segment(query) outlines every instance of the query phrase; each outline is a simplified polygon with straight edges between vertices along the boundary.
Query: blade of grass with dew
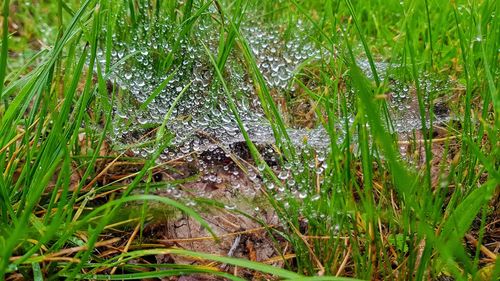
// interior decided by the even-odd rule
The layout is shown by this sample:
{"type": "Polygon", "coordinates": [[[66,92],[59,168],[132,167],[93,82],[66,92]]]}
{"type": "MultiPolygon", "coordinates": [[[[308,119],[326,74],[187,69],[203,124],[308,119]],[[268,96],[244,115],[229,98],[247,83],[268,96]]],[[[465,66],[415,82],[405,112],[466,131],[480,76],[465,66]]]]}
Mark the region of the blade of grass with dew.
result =
{"type": "MultiPolygon", "coordinates": [[[[274,174],[267,164],[263,159],[255,145],[252,141],[245,128],[238,111],[233,97],[228,88],[222,75],[221,71],[218,67],[218,65],[207,46],[203,44],[205,51],[211,62],[214,68],[218,78],[228,98],[228,105],[235,118],[239,128],[243,136],[252,156],[258,165],[264,165],[267,175],[271,177],[277,184],[281,184],[281,183],[274,174]]],[[[223,66],[225,63],[220,64],[223,66]]]]}
{"type": "MultiPolygon", "coordinates": [[[[408,43],[407,45],[409,50],[410,56],[412,73],[415,84],[417,98],[419,110],[421,127],[422,133],[424,137],[425,160],[426,170],[425,168],[426,180],[425,185],[427,189],[421,189],[422,193],[431,192],[432,187],[431,172],[431,160],[432,162],[431,144],[430,140],[432,137],[432,113],[427,114],[426,109],[424,102],[424,93],[421,88],[420,83],[420,79],[418,74],[416,58],[412,36],[410,31],[408,25],[404,28],[406,28],[406,36],[408,43]],[[427,116],[430,116],[428,121],[427,116]]],[[[433,101],[429,101],[430,103],[433,101]]]]}
{"type": "MultiPolygon", "coordinates": [[[[378,73],[372,53],[369,47],[365,37],[359,24],[354,7],[352,4],[351,0],[345,0],[347,6],[357,32],[362,44],[364,52],[367,57],[373,77],[375,81],[377,88],[376,90],[378,94],[383,87],[382,82],[378,73]]],[[[383,99],[383,116],[385,119],[386,123],[389,128],[392,128],[392,121],[388,109],[387,103],[383,99]]],[[[354,54],[352,48],[348,42],[348,48],[350,53],[353,60],[355,60],[354,54]]],[[[347,38],[348,34],[344,34],[344,38],[347,38]]]]}
{"type": "Polygon", "coordinates": [[[377,86],[380,86],[381,82],[376,68],[372,54],[369,48],[364,35],[363,34],[362,30],[358,23],[357,17],[353,6],[351,0],[345,0],[345,2],[348,8],[354,24],[359,36],[369,63],[370,64],[370,68],[377,86]]]}
{"type": "Polygon", "coordinates": [[[109,11],[107,15],[107,31],[105,41],[105,66],[104,73],[110,73],[111,55],[112,50],[113,38],[112,37],[115,31],[116,27],[116,20],[118,15],[117,11],[122,7],[123,1],[114,2],[116,1],[110,1],[105,3],[109,11]]]}
{"type": "MultiPolygon", "coordinates": [[[[192,81],[186,85],[177,96],[172,103],[168,111],[165,115],[162,123],[158,130],[156,138],[156,147],[160,146],[161,141],[164,140],[165,131],[167,123],[170,119],[173,112],[178,103],[187,91],[191,85],[192,81]]],[[[142,238],[142,233],[146,216],[146,203],[144,203],[141,213],[141,221],[140,219],[141,227],[140,235],[142,238]]],[[[157,95],[162,89],[158,90],[159,88],[164,88],[168,83],[175,73],[174,71],[157,89],[158,93],[154,92],[151,96],[157,95]]],[[[152,178],[152,171],[149,171],[148,176],[146,182],[146,186],[145,193],[148,194],[149,190],[149,184],[152,178]]]]}
{"type": "MultiPolygon", "coordinates": [[[[320,44],[324,47],[329,51],[333,53],[334,40],[324,31],[324,29],[320,27],[316,21],[316,20],[312,19],[310,15],[307,13],[306,9],[295,0],[290,0],[293,4],[294,5],[298,8],[299,12],[305,16],[318,32],[320,32],[323,37],[328,41],[328,44],[320,44]]],[[[320,40],[314,39],[312,40],[316,40],[320,43],[320,40]]]]}
{"type": "Polygon", "coordinates": [[[296,153],[286,129],[284,121],[270,93],[264,78],[257,65],[254,57],[246,40],[241,34],[236,25],[229,19],[230,23],[230,28],[234,31],[239,43],[242,52],[247,62],[250,66],[251,72],[254,77],[256,89],[263,108],[264,112],[270,121],[271,126],[278,145],[282,146],[283,149],[287,158],[292,159],[296,158],[296,153]]]}
{"type": "MultiPolygon", "coordinates": [[[[176,70],[172,71],[172,73],[168,76],[166,77],[164,81],[159,84],[146,100],[140,107],[141,110],[144,110],[165,88],[171,80],[177,73],[178,67],[176,70]]],[[[180,95],[175,99],[175,101],[173,102],[177,103],[180,95]]],[[[171,116],[167,117],[170,118],[170,117],[171,116]]]]}
{"type": "Polygon", "coordinates": [[[211,5],[213,1],[208,1],[201,6],[193,15],[192,12],[193,6],[192,4],[193,0],[188,0],[184,8],[184,15],[183,20],[180,26],[180,29],[177,35],[176,41],[175,41],[171,50],[167,56],[163,65],[163,71],[168,72],[171,68],[174,62],[176,56],[179,52],[181,45],[181,41],[188,36],[192,28],[196,21],[211,5]]]}
{"type": "MultiPolygon", "coordinates": [[[[225,17],[224,12],[221,7],[218,1],[214,1],[221,17],[221,30],[220,34],[221,34],[219,41],[219,54],[217,60],[217,68],[221,70],[225,68],[224,67],[230,54],[234,47],[234,43],[236,38],[236,35],[233,28],[229,30],[227,36],[224,36],[226,29],[224,22],[225,22],[224,17],[225,17]]],[[[243,7],[241,1],[236,2],[235,18],[233,20],[236,24],[238,29],[243,19],[244,12],[247,6],[243,7]]]]}
{"type": "Polygon", "coordinates": [[[376,109],[378,108],[374,102],[370,91],[368,87],[369,83],[364,77],[357,65],[354,64],[350,66],[351,68],[351,74],[353,82],[359,96],[358,100],[363,111],[367,116],[371,129],[371,131],[374,136],[376,143],[380,145],[389,164],[399,192],[410,205],[412,205],[413,196],[416,180],[407,169],[404,163],[398,160],[397,153],[394,148],[392,139],[380,123],[380,116],[376,109]]]}
{"type": "Polygon", "coordinates": [[[187,91],[192,83],[192,81],[187,84],[177,96],[172,103],[169,109],[165,115],[162,123],[158,130],[158,132],[156,138],[156,144],[159,145],[164,137],[165,136],[165,132],[166,126],[173,112],[173,111],[183,96],[187,91]]]}

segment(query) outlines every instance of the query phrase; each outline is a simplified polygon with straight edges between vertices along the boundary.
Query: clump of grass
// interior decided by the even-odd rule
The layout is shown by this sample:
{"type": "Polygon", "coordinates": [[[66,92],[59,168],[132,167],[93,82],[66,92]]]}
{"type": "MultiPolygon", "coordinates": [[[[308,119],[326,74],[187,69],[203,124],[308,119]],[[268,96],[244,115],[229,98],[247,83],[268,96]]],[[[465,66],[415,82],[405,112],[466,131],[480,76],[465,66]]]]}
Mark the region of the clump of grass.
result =
{"type": "MultiPolygon", "coordinates": [[[[425,1],[421,2],[283,1],[260,3],[256,1],[130,1],[119,2],[88,0],[79,5],[55,1],[44,6],[59,16],[53,30],[60,30],[48,50],[44,50],[20,68],[9,55],[11,37],[9,31],[11,1],[4,1],[0,66],[0,168],[0,278],[17,278],[120,279],[156,278],[200,273],[238,280],[243,279],[213,266],[164,264],[154,265],[145,263],[143,258],[158,255],[178,255],[247,268],[276,278],[296,280],[348,280],[339,276],[367,279],[427,280],[450,276],[458,280],[497,279],[500,274],[499,255],[483,245],[498,203],[499,164],[498,41],[500,30],[496,1],[466,4],[425,1]],[[278,199],[266,193],[283,226],[281,230],[268,230],[281,236],[292,246],[295,257],[283,270],[256,262],[163,247],[128,249],[136,236],[122,237],[110,231],[113,227],[133,222],[141,229],[146,219],[146,206],[134,218],[116,222],[117,215],[127,202],[158,202],[178,209],[209,229],[209,225],[195,210],[169,198],[150,195],[133,195],[132,191],[139,185],[149,188],[157,159],[170,140],[164,129],[171,116],[175,102],[167,113],[157,134],[155,151],[125,186],[109,192],[97,183],[105,171],[98,162],[112,164],[124,156],[118,154],[102,155],[116,98],[122,94],[115,85],[106,85],[112,65],[113,36],[132,37],[140,24],[151,23],[151,29],[140,36],[154,36],[156,22],[171,24],[170,51],[156,54],[155,66],[158,71],[172,71],[182,60],[181,40],[188,40],[192,26],[208,10],[221,32],[217,55],[206,47],[207,58],[214,70],[213,83],[222,87],[256,165],[263,166],[261,177],[279,186],[286,186],[267,164],[245,130],[235,100],[224,75],[224,67],[231,52],[240,54],[254,82],[256,93],[276,137],[282,165],[292,163],[292,179],[308,187],[303,198],[291,195],[278,199]],[[315,107],[316,116],[328,134],[329,150],[324,153],[297,151],[287,133],[288,125],[262,75],[248,43],[239,28],[241,21],[260,8],[261,20],[271,25],[275,21],[289,21],[287,32],[291,34],[298,19],[311,24],[311,40],[328,50],[313,70],[301,72],[293,83],[315,107]],[[398,62],[403,76],[414,86],[422,124],[421,139],[410,143],[415,149],[421,143],[421,163],[412,165],[404,161],[399,151],[400,139],[389,130],[391,121],[384,95],[387,85],[374,65],[378,57],[398,62]],[[465,92],[448,93],[458,105],[453,113],[458,121],[448,125],[443,152],[448,153],[453,140],[460,148],[453,158],[436,162],[432,109],[434,101],[421,86],[423,72],[439,72],[464,84],[465,92]],[[358,56],[367,57],[374,80],[369,80],[357,65],[358,56]],[[466,248],[463,241],[472,235],[475,242],[473,249],[466,248]],[[98,53],[103,50],[105,64],[98,63],[98,53]],[[316,174],[320,162],[325,162],[323,174],[316,174]],[[100,250],[114,251],[112,257],[101,255],[100,250]],[[339,126],[345,131],[344,139],[339,142],[339,126]],[[346,95],[346,87],[352,87],[355,97],[346,95]],[[101,130],[93,130],[89,124],[102,124],[101,130]],[[353,120],[347,120],[348,113],[354,113],[353,120]],[[110,276],[118,267],[122,273],[110,276]]],[[[181,100],[186,86],[176,99],[181,100]]]]}

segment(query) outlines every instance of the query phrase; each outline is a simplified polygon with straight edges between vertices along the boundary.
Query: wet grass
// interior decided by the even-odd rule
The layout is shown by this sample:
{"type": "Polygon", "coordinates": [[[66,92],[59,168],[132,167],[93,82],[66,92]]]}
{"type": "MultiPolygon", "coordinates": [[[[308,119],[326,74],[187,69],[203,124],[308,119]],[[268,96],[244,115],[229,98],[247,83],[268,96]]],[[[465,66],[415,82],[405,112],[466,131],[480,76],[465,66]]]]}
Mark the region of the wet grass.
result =
{"type": "MultiPolygon", "coordinates": [[[[3,1],[0,86],[0,279],[134,279],[201,274],[241,280],[234,272],[225,272],[217,265],[226,264],[249,269],[260,279],[270,279],[313,280],[344,280],[338,276],[368,280],[386,279],[405,280],[496,280],[500,275],[498,254],[500,165],[498,72],[500,27],[500,6],[494,1],[403,1],[257,1],[149,1],[125,1],[121,2],[88,0],[82,3],[59,1],[27,4],[17,1],[3,1]],[[309,196],[299,200],[294,195],[278,201],[271,192],[266,192],[270,205],[279,216],[280,230],[265,225],[273,235],[279,234],[289,245],[294,258],[283,257],[285,269],[277,268],[258,262],[142,243],[140,237],[149,217],[146,207],[132,217],[117,219],[130,202],[158,202],[178,209],[210,230],[202,214],[180,201],[149,194],[155,172],[170,165],[156,162],[171,136],[164,129],[175,105],[167,113],[159,130],[153,132],[159,147],[146,159],[126,158],[110,149],[107,139],[114,104],[121,98],[120,89],[108,81],[113,34],[128,38],[142,18],[153,19],[167,13],[179,31],[171,35],[172,51],[158,56],[157,68],[166,73],[182,61],[180,42],[190,36],[190,29],[207,10],[224,35],[219,38],[217,57],[206,49],[214,74],[212,83],[223,86],[233,115],[239,114],[224,74],[224,66],[230,52],[239,52],[252,79],[264,113],[271,122],[283,164],[288,161],[300,163],[304,169],[292,175],[295,181],[307,183],[309,196]],[[293,33],[298,18],[308,24],[310,40],[330,51],[318,63],[303,68],[295,78],[300,93],[280,107],[260,72],[249,45],[239,28],[240,22],[256,13],[264,24],[286,24],[286,33],[293,33]],[[389,130],[391,121],[386,102],[387,83],[376,70],[375,62],[380,60],[398,64],[401,77],[414,87],[423,128],[407,141],[389,130]],[[324,155],[298,154],[287,133],[291,103],[314,103],[317,123],[323,125],[329,136],[330,150],[324,155]],[[426,73],[436,73],[455,81],[456,90],[428,95],[423,86],[426,73]],[[454,121],[443,125],[445,133],[437,139],[431,109],[440,99],[448,102],[454,121]],[[117,161],[140,162],[139,168],[110,183],[102,180],[117,161]],[[188,256],[198,261],[198,265],[154,264],[149,259],[159,255],[188,256]],[[359,56],[368,59],[374,80],[369,80],[357,66],[359,56]],[[321,178],[315,173],[319,157],[325,157],[326,170],[321,178]],[[352,123],[336,113],[350,111],[350,106],[358,109],[352,123]],[[338,123],[351,135],[339,143],[338,123]],[[354,91],[355,97],[352,102],[345,91],[346,83],[354,91]],[[105,64],[97,63],[98,50],[104,50],[105,64]],[[411,147],[411,153],[400,155],[402,145],[411,147]],[[147,194],[137,195],[132,192],[140,188],[147,194]],[[100,131],[89,125],[100,124],[100,131]],[[31,44],[36,39],[44,44],[31,44]]],[[[278,179],[248,135],[244,135],[256,167],[264,165],[261,176],[281,187],[286,184],[278,179]]],[[[236,117],[241,130],[245,125],[236,117]]]]}

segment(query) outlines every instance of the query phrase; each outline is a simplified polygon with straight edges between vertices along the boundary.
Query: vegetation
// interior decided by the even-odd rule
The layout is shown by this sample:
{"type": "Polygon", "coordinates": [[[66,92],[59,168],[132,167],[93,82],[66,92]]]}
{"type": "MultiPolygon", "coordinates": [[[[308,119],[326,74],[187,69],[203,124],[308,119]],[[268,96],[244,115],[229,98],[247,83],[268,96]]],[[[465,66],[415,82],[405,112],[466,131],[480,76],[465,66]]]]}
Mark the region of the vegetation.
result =
{"type": "MultiPolygon", "coordinates": [[[[80,279],[125,280],[191,275],[206,278],[284,280],[497,280],[500,276],[499,242],[500,208],[500,98],[499,94],[500,6],[496,1],[395,1],[307,0],[254,1],[250,0],[120,1],[3,1],[0,75],[0,280],[80,279]],[[280,223],[272,226],[255,217],[274,242],[282,268],[254,260],[217,255],[150,242],[144,230],[154,216],[153,203],[190,217],[216,238],[202,208],[224,209],[224,203],[195,197],[196,207],[188,201],[151,193],[155,187],[179,185],[191,179],[155,181],[157,172],[175,170],[171,162],[159,158],[174,138],[167,125],[176,115],[176,107],[187,98],[192,81],[181,81],[184,85],[151,132],[152,139],[119,147],[110,139],[115,109],[131,102],[111,74],[122,62],[113,60],[116,40],[132,42],[146,22],[153,27],[132,44],[162,36],[171,47],[154,52],[153,70],[167,77],[143,100],[142,111],[161,93],[184,60],[186,43],[197,44],[212,72],[211,85],[227,98],[227,105],[243,134],[251,159],[247,159],[265,184],[285,188],[288,182],[280,177],[247,132],[240,105],[241,96],[228,72],[231,54],[237,54],[240,71],[249,75],[254,93],[275,135],[278,167],[290,163],[293,180],[308,187],[304,197],[289,193],[281,199],[265,186],[262,192],[280,223]],[[299,66],[285,91],[279,93],[269,86],[241,26],[247,20],[278,28],[285,39],[299,32],[298,21],[304,24],[308,38],[321,51],[320,58],[299,66]],[[415,109],[420,113],[419,128],[403,135],[392,129],[389,103],[392,80],[405,81],[415,96],[415,109]],[[325,128],[327,151],[305,153],[296,148],[287,128],[305,123],[325,128]],[[214,47],[198,42],[193,28],[207,19],[220,36],[214,47]],[[447,82],[446,90],[432,91],[425,85],[431,75],[447,82]],[[157,256],[182,256],[196,263],[150,262],[157,256]],[[130,150],[147,144],[155,148],[145,157],[127,154],[130,150]],[[119,162],[125,168],[118,179],[103,180],[119,162]],[[449,112],[448,123],[438,119],[434,111],[444,103],[449,112]],[[168,34],[155,33],[154,24],[171,25],[168,34]],[[391,66],[382,73],[376,64],[382,60],[391,66]],[[358,66],[362,60],[369,64],[370,76],[358,66]],[[297,104],[309,104],[309,115],[297,109],[297,104]],[[123,215],[126,209],[140,210],[123,215]],[[235,269],[244,267],[246,275],[235,269]]],[[[242,209],[229,211],[253,217],[242,209]]],[[[130,58],[143,50],[127,53],[130,58]]]]}

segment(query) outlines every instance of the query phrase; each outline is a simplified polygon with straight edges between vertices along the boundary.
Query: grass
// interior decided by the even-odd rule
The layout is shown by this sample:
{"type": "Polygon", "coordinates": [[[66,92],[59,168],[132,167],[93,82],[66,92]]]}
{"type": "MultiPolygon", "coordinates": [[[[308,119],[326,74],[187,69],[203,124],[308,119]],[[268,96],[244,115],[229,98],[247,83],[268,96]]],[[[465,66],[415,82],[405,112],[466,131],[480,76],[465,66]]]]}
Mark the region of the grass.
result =
{"type": "MultiPolygon", "coordinates": [[[[0,65],[0,221],[0,280],[89,279],[124,280],[200,274],[236,280],[246,279],[217,265],[225,264],[247,269],[257,279],[314,280],[441,280],[449,277],[455,280],[497,280],[500,275],[497,241],[490,241],[498,234],[500,170],[499,66],[500,6],[494,1],[294,1],[149,1],[88,1],[3,2],[0,65]],[[175,169],[157,161],[172,137],[165,129],[175,107],[191,84],[188,80],[156,132],[155,151],[146,159],[127,158],[111,149],[108,134],[113,128],[113,107],[119,106],[124,95],[117,85],[109,85],[114,35],[126,41],[140,35],[145,40],[155,36],[154,22],[169,23],[175,31],[165,35],[172,48],[167,52],[156,51],[155,71],[165,74],[176,72],[183,58],[182,42],[192,40],[192,28],[202,20],[209,20],[221,34],[217,45],[219,57],[205,45],[206,60],[213,69],[213,87],[222,87],[240,129],[244,130],[232,85],[224,73],[229,55],[237,53],[254,83],[255,93],[274,132],[282,166],[292,162],[291,175],[303,187],[298,191],[307,195],[302,200],[290,194],[279,201],[269,189],[264,193],[279,219],[280,227],[263,224],[271,237],[281,237],[288,245],[293,258],[282,257],[284,268],[273,267],[260,262],[148,244],[143,232],[150,219],[149,204],[157,202],[178,210],[211,231],[206,215],[181,201],[147,193],[154,186],[153,175],[160,169],[175,169]],[[319,61],[301,66],[292,82],[298,90],[278,106],[279,96],[267,85],[247,40],[241,31],[240,23],[254,16],[265,25],[286,27],[286,34],[298,33],[297,20],[302,20],[308,27],[309,40],[327,50],[319,61]],[[389,129],[391,122],[385,95],[389,85],[376,70],[376,62],[381,60],[397,63],[396,75],[414,87],[423,128],[408,143],[414,155],[401,155],[400,148],[403,141],[389,129]],[[324,155],[297,152],[287,132],[287,120],[294,119],[293,104],[312,103],[317,118],[311,122],[324,127],[329,136],[330,149],[324,155]],[[446,124],[444,137],[440,140],[434,137],[434,115],[428,113],[440,99],[448,101],[454,121],[446,124]],[[105,184],[101,180],[116,161],[142,162],[139,169],[114,183],[105,184]],[[455,89],[442,93],[427,92],[424,83],[427,72],[455,81],[455,89]],[[198,261],[193,265],[153,264],[147,259],[159,255],[185,256],[198,261]],[[361,56],[368,60],[374,79],[370,81],[356,64],[361,56]],[[119,216],[133,202],[143,202],[143,208],[125,219],[119,216]],[[316,173],[319,157],[324,157],[326,165],[320,177],[316,173]],[[339,143],[339,125],[348,135],[339,143]],[[138,29],[144,21],[152,27],[147,31],[138,29]],[[140,236],[129,229],[131,223],[140,230],[140,236]],[[104,64],[98,63],[98,51],[104,54],[104,64]],[[409,163],[404,157],[420,159],[409,163]],[[133,194],[139,189],[144,190],[144,195],[133,194]],[[347,113],[354,113],[350,123],[347,113]]],[[[281,188],[287,187],[267,164],[248,134],[243,133],[256,167],[263,166],[261,177],[281,188]]],[[[172,77],[168,76],[142,105],[143,110],[164,89],[172,77]]],[[[223,207],[220,203],[200,200],[200,204],[216,209],[223,207]]],[[[274,240],[276,248],[283,250],[281,243],[274,240]]]]}

